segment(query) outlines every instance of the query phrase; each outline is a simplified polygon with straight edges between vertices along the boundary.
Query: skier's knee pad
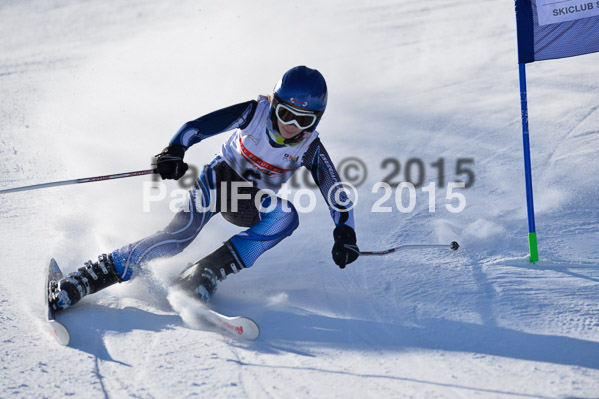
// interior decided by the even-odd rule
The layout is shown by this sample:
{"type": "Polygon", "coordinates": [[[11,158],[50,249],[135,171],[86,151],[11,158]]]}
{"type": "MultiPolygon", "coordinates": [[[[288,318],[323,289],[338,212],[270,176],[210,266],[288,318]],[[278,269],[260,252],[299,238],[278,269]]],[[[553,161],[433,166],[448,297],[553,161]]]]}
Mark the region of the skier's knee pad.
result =
{"type": "Polygon", "coordinates": [[[247,230],[236,235],[231,238],[231,242],[247,268],[252,266],[258,257],[263,253],[276,245],[285,238],[292,234],[299,224],[299,220],[298,213],[294,206],[289,202],[280,198],[276,197],[274,202],[272,197],[266,197],[262,202],[262,209],[260,212],[261,221],[257,223],[247,230]]]}

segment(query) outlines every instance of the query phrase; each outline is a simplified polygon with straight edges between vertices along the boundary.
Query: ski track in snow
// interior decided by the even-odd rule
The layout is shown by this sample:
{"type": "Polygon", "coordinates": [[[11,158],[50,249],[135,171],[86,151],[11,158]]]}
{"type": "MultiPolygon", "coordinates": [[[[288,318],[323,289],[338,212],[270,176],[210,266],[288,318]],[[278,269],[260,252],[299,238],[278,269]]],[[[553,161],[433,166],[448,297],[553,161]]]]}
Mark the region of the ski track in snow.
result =
{"type": "MultiPolygon", "coordinates": [[[[213,2],[152,2],[8,0],[0,4],[0,50],[0,188],[142,169],[184,122],[221,107],[269,92],[279,75],[293,65],[305,64],[323,71],[329,85],[330,103],[319,130],[335,162],[354,155],[366,162],[369,173],[356,212],[358,242],[363,251],[419,242],[461,242],[460,251],[411,251],[360,259],[341,271],[330,261],[332,223],[319,193],[316,211],[302,215],[299,229],[248,270],[221,283],[213,307],[226,314],[250,316],[261,325],[261,336],[256,342],[242,342],[207,327],[189,328],[166,300],[167,279],[238,231],[216,216],[187,250],[171,260],[155,263],[137,279],[102,291],[60,316],[73,333],[70,347],[62,348],[42,332],[42,271],[52,255],[67,274],[81,266],[83,261],[154,232],[170,221],[169,198],[151,205],[152,212],[142,212],[143,178],[0,195],[0,355],[0,398],[79,397],[100,398],[223,397],[264,398],[310,397],[532,398],[599,397],[599,281],[598,134],[596,54],[528,65],[528,91],[535,201],[541,261],[533,266],[525,259],[527,230],[522,162],[514,3],[495,0],[480,2],[425,0],[357,2],[228,2],[227,7],[213,2]],[[371,193],[370,188],[392,171],[381,159],[398,158],[403,169],[410,157],[424,160],[427,184],[441,178],[430,163],[445,159],[444,183],[462,178],[455,174],[457,158],[472,158],[475,184],[463,192],[468,204],[461,214],[447,212],[446,189],[437,186],[435,213],[428,210],[428,194],[418,191],[416,209],[400,214],[390,198],[391,213],[369,212],[383,192],[371,193]]],[[[196,145],[185,158],[199,167],[218,151],[225,135],[196,145]]]]}

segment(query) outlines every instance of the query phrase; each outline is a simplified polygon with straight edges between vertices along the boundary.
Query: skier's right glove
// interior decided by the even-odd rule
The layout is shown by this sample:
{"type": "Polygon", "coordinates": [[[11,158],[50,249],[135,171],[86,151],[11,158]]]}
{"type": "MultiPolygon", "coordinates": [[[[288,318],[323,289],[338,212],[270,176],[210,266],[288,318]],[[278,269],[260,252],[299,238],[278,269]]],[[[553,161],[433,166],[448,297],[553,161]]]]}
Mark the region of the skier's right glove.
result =
{"type": "Polygon", "coordinates": [[[156,155],[156,168],[162,179],[172,179],[177,180],[183,176],[188,169],[188,164],[182,161],[185,153],[185,147],[181,145],[168,145],[160,154],[156,155]]]}
{"type": "Polygon", "coordinates": [[[346,265],[351,263],[357,259],[360,253],[357,243],[356,236],[354,229],[346,225],[340,225],[335,228],[333,233],[335,242],[332,251],[332,256],[335,263],[342,269],[344,269],[346,265]]]}

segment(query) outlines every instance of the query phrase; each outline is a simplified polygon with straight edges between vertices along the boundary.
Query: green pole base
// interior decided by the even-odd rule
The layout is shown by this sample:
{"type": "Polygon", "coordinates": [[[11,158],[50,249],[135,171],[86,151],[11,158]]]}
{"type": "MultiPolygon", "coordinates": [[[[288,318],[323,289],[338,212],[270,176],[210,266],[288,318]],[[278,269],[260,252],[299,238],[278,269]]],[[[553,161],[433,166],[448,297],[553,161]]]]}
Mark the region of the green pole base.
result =
{"type": "Polygon", "coordinates": [[[536,232],[531,232],[533,233],[529,233],[529,240],[530,256],[530,260],[533,264],[539,260],[538,256],[538,252],[537,241],[536,232]]]}

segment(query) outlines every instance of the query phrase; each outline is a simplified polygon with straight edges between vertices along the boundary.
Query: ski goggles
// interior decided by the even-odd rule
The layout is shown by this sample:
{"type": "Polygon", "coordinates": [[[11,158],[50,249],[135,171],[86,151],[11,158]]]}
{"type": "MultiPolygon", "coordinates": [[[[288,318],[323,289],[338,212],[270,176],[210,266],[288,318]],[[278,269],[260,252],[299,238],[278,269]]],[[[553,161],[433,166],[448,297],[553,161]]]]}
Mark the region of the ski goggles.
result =
{"type": "Polygon", "coordinates": [[[303,130],[307,129],[313,126],[318,120],[318,116],[314,112],[310,111],[301,111],[281,103],[276,105],[275,112],[277,118],[282,124],[287,125],[293,124],[297,127],[303,130]]]}

